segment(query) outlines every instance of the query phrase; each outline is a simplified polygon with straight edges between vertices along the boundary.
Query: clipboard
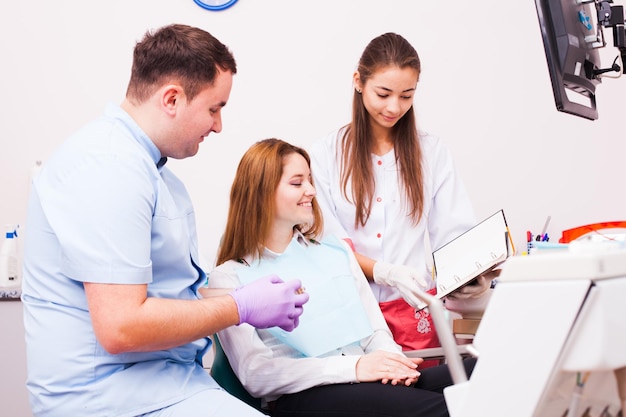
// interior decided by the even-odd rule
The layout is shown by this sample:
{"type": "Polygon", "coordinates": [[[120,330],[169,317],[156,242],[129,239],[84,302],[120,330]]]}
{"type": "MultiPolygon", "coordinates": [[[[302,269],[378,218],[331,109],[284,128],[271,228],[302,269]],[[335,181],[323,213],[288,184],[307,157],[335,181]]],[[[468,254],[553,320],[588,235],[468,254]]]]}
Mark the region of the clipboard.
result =
{"type": "Polygon", "coordinates": [[[497,268],[516,252],[514,247],[504,213],[502,208],[468,230],[432,252],[433,262],[433,273],[437,290],[436,297],[441,299],[465,285],[470,283],[481,275],[497,268]]]}

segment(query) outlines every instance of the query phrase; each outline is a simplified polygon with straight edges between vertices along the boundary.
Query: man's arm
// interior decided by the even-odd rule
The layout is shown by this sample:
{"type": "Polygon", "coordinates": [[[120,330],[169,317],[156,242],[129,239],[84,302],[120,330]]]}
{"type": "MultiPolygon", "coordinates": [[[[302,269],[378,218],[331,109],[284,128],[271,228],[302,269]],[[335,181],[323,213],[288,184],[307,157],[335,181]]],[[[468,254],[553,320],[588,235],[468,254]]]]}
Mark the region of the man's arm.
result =
{"type": "Polygon", "coordinates": [[[303,312],[303,306],[309,299],[308,293],[300,291],[302,281],[295,279],[285,282],[276,275],[268,275],[243,286],[238,287],[227,294],[217,295],[202,299],[182,300],[147,297],[147,284],[106,284],[84,283],[94,331],[98,340],[109,353],[162,350],[182,345],[209,335],[230,326],[243,323],[262,329],[277,326],[286,331],[291,331],[298,326],[300,316],[303,312]]]}
{"type": "Polygon", "coordinates": [[[237,305],[233,297],[225,294],[197,300],[182,300],[147,297],[147,286],[142,284],[138,285],[129,285],[84,283],[94,331],[98,340],[108,352],[115,354],[124,352],[151,351],[166,349],[182,345],[214,333],[226,327],[238,324],[240,320],[237,305]]]}

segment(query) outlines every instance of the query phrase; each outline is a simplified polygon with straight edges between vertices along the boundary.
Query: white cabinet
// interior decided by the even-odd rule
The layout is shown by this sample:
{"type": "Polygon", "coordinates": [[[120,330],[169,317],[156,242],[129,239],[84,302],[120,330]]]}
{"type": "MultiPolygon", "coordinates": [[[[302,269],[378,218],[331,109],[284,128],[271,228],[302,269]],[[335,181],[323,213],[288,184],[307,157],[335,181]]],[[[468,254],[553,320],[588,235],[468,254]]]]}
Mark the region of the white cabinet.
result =
{"type": "Polygon", "coordinates": [[[23,321],[22,303],[18,300],[0,300],[0,415],[10,417],[25,417],[32,416],[28,402],[28,396],[26,386],[26,362],[25,339],[23,321]]]}
{"type": "Polygon", "coordinates": [[[575,409],[573,416],[601,416],[605,410],[615,417],[626,398],[626,250],[600,254],[576,254],[568,252],[511,258],[507,262],[482,319],[473,343],[479,354],[478,362],[468,382],[449,387],[445,391],[451,417],[525,417],[568,416],[568,409],[575,409]]]}

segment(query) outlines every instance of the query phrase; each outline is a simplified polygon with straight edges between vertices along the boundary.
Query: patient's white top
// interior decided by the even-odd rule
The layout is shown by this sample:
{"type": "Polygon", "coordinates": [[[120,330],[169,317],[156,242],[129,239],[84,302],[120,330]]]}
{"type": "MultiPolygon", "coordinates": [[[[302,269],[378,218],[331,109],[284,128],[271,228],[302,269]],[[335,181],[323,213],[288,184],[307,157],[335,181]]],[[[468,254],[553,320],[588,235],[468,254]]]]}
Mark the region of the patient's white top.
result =
{"type": "MultiPolygon", "coordinates": [[[[235,373],[250,394],[266,401],[272,401],[284,394],[299,392],[319,385],[357,382],[356,373],[356,363],[363,354],[379,349],[400,353],[401,349],[394,341],[376,301],[352,252],[345,242],[341,241],[342,253],[336,254],[347,258],[357,291],[371,325],[372,334],[358,342],[343,346],[318,357],[308,357],[286,344],[280,342],[269,330],[256,329],[246,323],[221,330],[218,334],[224,350],[235,373]]],[[[241,286],[237,270],[245,267],[239,262],[232,260],[219,266],[209,274],[208,285],[214,288],[235,288],[241,286]]],[[[303,246],[315,245],[296,233],[294,238],[303,246]]],[[[266,250],[263,258],[270,259],[281,255],[266,250]]],[[[312,261],[322,264],[329,261],[328,254],[324,259],[312,259],[312,261]]],[[[307,314],[307,304],[304,304],[303,316],[307,314]]],[[[273,272],[280,277],[282,270],[277,270],[273,272]]],[[[256,261],[245,259],[246,263],[251,264],[256,261]]]]}

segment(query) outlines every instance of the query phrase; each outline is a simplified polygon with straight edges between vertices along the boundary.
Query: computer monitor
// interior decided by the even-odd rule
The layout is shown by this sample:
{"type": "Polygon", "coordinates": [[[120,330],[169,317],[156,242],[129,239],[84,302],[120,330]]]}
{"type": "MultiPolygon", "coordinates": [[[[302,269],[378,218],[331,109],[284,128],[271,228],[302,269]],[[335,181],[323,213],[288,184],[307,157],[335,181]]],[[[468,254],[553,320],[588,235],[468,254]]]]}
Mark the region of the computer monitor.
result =
{"type": "Polygon", "coordinates": [[[604,45],[602,30],[598,23],[598,15],[595,0],[585,2],[578,0],[535,0],[554,97],[557,110],[592,120],[598,119],[598,112],[596,106],[596,87],[601,81],[594,71],[600,69],[600,57],[598,49],[604,45]]]}

